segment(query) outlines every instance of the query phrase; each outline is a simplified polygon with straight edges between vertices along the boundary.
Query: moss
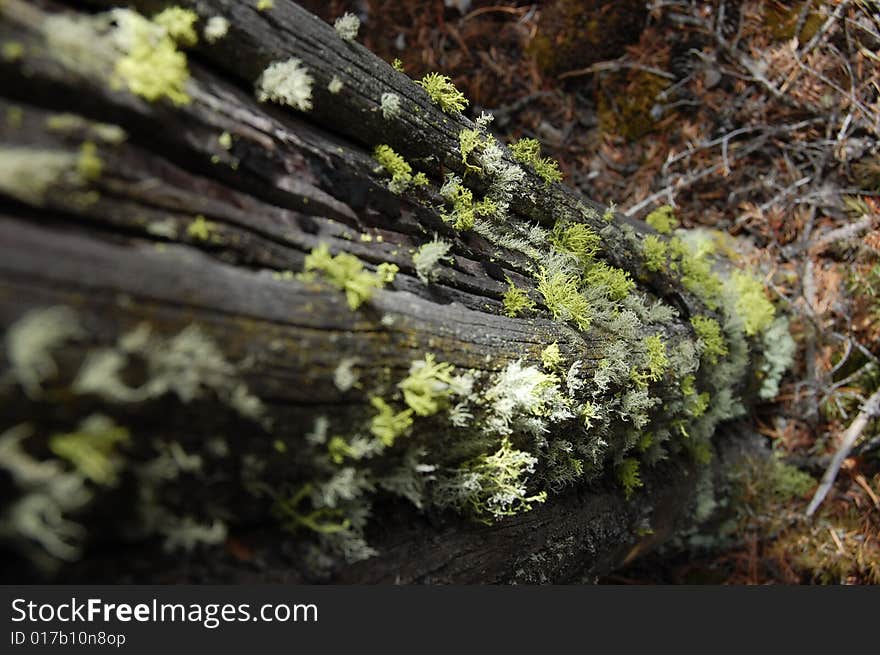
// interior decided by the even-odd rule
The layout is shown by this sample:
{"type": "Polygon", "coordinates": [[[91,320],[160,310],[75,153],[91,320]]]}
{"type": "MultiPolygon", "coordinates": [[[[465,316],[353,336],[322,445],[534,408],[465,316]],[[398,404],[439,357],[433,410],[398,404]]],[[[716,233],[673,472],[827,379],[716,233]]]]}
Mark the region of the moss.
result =
{"type": "Polygon", "coordinates": [[[365,270],[361,261],[351,254],[342,252],[335,256],[331,256],[328,246],[322,243],[306,256],[304,270],[306,274],[317,272],[321,273],[324,279],[336,287],[345,292],[349,307],[354,311],[371,298],[375,290],[383,287],[386,283],[387,273],[379,270],[375,273],[365,270]]]}
{"type": "Polygon", "coordinates": [[[433,354],[428,353],[423,360],[418,360],[412,363],[408,376],[397,385],[403,394],[404,400],[409,408],[419,416],[429,416],[438,412],[445,406],[451,394],[453,366],[447,363],[437,363],[433,354]]]}
{"type": "Polygon", "coordinates": [[[152,20],[155,24],[165,28],[166,33],[175,41],[184,46],[190,47],[195,46],[198,42],[198,36],[194,26],[199,17],[193,11],[173,6],[165,9],[154,16],[152,20]]]}
{"type": "Polygon", "coordinates": [[[96,484],[107,486],[116,485],[121,464],[114,454],[118,446],[129,443],[129,432],[126,428],[118,426],[110,419],[102,415],[93,415],[83,420],[76,432],[57,434],[50,437],[48,444],[50,450],[57,456],[71,463],[80,474],[96,484]]]}
{"type": "Polygon", "coordinates": [[[271,101],[297,109],[304,112],[312,110],[312,89],[314,80],[302,63],[300,59],[294,57],[286,60],[272,63],[263,72],[257,81],[257,97],[260,102],[271,101]]]}
{"type": "Polygon", "coordinates": [[[487,197],[474,202],[473,192],[462,184],[460,179],[450,174],[440,191],[441,195],[452,204],[452,212],[441,211],[441,218],[448,222],[452,222],[456,230],[469,230],[474,228],[477,216],[490,216],[498,212],[498,207],[494,200],[487,197]]]}
{"type": "Polygon", "coordinates": [[[639,386],[644,387],[650,382],[657,382],[661,380],[669,364],[669,360],[667,352],[666,345],[661,336],[657,335],[652,335],[647,337],[643,340],[644,352],[644,363],[638,368],[633,370],[632,374],[632,378],[639,386]]]}
{"type": "Polygon", "coordinates": [[[483,149],[485,139],[480,130],[476,129],[464,129],[459,132],[459,147],[461,154],[462,163],[470,170],[481,172],[482,168],[481,166],[471,163],[470,158],[473,153],[483,149]]]}
{"type": "Polygon", "coordinates": [[[671,205],[664,205],[649,213],[645,220],[646,223],[662,234],[671,234],[673,230],[678,227],[678,221],[675,217],[674,210],[671,205]]]}
{"type": "Polygon", "coordinates": [[[398,438],[407,433],[413,422],[412,417],[414,410],[410,409],[395,413],[392,407],[379,397],[373,397],[369,400],[378,413],[370,421],[370,432],[387,447],[391,447],[398,438]]]}
{"type": "Polygon", "coordinates": [[[425,90],[433,102],[441,108],[445,113],[460,112],[466,108],[469,103],[466,97],[454,87],[449,77],[434,72],[426,74],[421,80],[415,82],[425,90]]]}
{"type": "Polygon", "coordinates": [[[548,157],[543,159],[540,155],[540,145],[537,140],[529,138],[521,138],[520,140],[512,144],[510,148],[514,158],[523,163],[531,165],[535,171],[548,185],[554,182],[559,182],[564,178],[558,167],[558,162],[548,157]]]}
{"type": "Polygon", "coordinates": [[[699,315],[691,318],[691,323],[700,341],[700,345],[701,355],[711,364],[717,364],[720,358],[728,356],[728,347],[723,335],[720,324],[713,318],[699,315]]]}
{"type": "Polygon", "coordinates": [[[601,133],[618,135],[628,140],[635,140],[657,129],[657,123],[652,112],[657,102],[657,98],[670,84],[669,80],[657,75],[639,69],[631,69],[627,71],[612,72],[600,76],[598,86],[597,112],[601,133]]]}
{"type": "Polygon", "coordinates": [[[538,275],[538,290],[544,298],[545,304],[555,319],[574,322],[582,330],[586,330],[590,326],[592,312],[588,300],[580,293],[578,280],[575,276],[560,272],[549,274],[543,267],[538,275]]]}
{"type": "Polygon", "coordinates": [[[771,302],[767,299],[764,289],[764,285],[757,279],[750,274],[742,271],[734,271],[730,276],[728,284],[732,291],[735,299],[734,304],[735,310],[742,320],[745,332],[749,336],[754,336],[766,329],[772,322],[775,315],[775,310],[771,302]]]}
{"type": "Polygon", "coordinates": [[[508,288],[503,297],[504,314],[511,318],[515,318],[524,312],[533,310],[535,307],[535,303],[528,295],[526,291],[517,287],[509,277],[507,278],[508,288]]]}

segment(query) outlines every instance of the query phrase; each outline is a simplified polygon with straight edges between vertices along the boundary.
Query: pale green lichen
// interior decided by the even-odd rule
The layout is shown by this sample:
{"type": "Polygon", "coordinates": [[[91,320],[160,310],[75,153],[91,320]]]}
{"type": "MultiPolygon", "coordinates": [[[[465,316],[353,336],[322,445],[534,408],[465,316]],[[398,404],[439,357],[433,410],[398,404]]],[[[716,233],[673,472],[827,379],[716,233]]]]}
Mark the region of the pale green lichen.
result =
{"type": "Polygon", "coordinates": [[[400,382],[397,386],[403,394],[405,403],[419,416],[429,416],[438,412],[446,405],[452,393],[454,367],[450,363],[437,362],[433,354],[427,353],[424,359],[415,361],[411,364],[409,375],[400,382]]]}
{"type": "Polygon", "coordinates": [[[342,252],[334,257],[330,254],[328,246],[322,243],[314,249],[306,256],[304,270],[306,274],[320,273],[325,280],[334,286],[345,292],[348,305],[354,311],[371,298],[375,290],[379,289],[389,282],[389,275],[393,278],[393,270],[387,267],[376,272],[365,270],[361,261],[356,257],[348,253],[342,252]]]}
{"type": "Polygon", "coordinates": [[[354,14],[347,12],[336,19],[334,23],[334,28],[339,36],[346,41],[353,42],[357,37],[361,22],[359,18],[354,14]]]}
{"type": "Polygon", "coordinates": [[[13,62],[17,61],[23,57],[25,52],[23,44],[17,41],[5,41],[0,49],[0,58],[7,62],[13,62]]]}
{"type": "Polygon", "coordinates": [[[232,137],[230,133],[226,131],[223,131],[218,138],[218,144],[225,150],[230,150],[233,142],[232,137]]]}
{"type": "Polygon", "coordinates": [[[334,384],[339,391],[344,393],[359,385],[359,376],[354,368],[360,360],[355,357],[347,357],[342,359],[334,370],[333,375],[333,380],[334,384]]]}
{"type": "Polygon", "coordinates": [[[627,272],[602,262],[597,262],[590,266],[584,276],[584,280],[587,285],[599,289],[610,301],[621,301],[627,298],[635,287],[635,283],[627,272]]]}
{"type": "Polygon", "coordinates": [[[270,101],[297,109],[304,112],[312,110],[312,88],[314,80],[302,63],[300,59],[293,57],[283,61],[274,62],[267,67],[257,80],[257,99],[261,102],[270,101]]]}
{"type": "Polygon", "coordinates": [[[370,420],[370,433],[378,439],[387,447],[391,447],[398,438],[406,433],[413,424],[413,408],[397,412],[380,397],[374,397],[370,398],[371,405],[379,412],[370,420]]]}
{"type": "Polygon", "coordinates": [[[754,336],[766,329],[772,322],[775,315],[775,309],[765,293],[762,282],[745,271],[733,271],[727,284],[727,288],[735,298],[734,303],[735,310],[742,320],[745,333],[749,336],[754,336]]]}
{"type": "Polygon", "coordinates": [[[455,111],[460,112],[466,108],[469,103],[466,97],[454,87],[449,77],[432,71],[416,82],[420,86],[425,90],[433,102],[439,106],[442,111],[449,113],[455,111]]]}
{"type": "Polygon", "coordinates": [[[72,192],[71,199],[80,199],[84,202],[89,202],[95,199],[83,191],[94,178],[95,174],[100,174],[100,160],[96,154],[96,148],[93,142],[90,146],[84,143],[78,154],[59,150],[42,150],[24,147],[0,147],[0,192],[31,205],[42,206],[46,203],[50,191],[72,192]]]}
{"type": "Polygon", "coordinates": [[[473,229],[477,216],[486,217],[495,214],[498,210],[497,204],[490,198],[484,198],[478,201],[474,201],[473,192],[462,184],[462,180],[453,174],[449,174],[444,184],[440,190],[440,195],[453,205],[450,212],[441,210],[441,218],[445,221],[453,223],[453,228],[463,231],[473,229]]]}
{"type": "Polygon", "coordinates": [[[454,261],[448,254],[451,248],[451,244],[435,236],[433,240],[422,245],[413,256],[412,259],[417,275],[424,284],[428,284],[436,277],[438,265],[443,261],[454,261]]]}
{"type": "Polygon", "coordinates": [[[582,223],[565,224],[557,221],[551,236],[551,243],[557,250],[569,253],[577,257],[582,266],[586,267],[592,263],[593,259],[601,247],[601,238],[592,228],[582,223]]]}
{"type": "Polygon", "coordinates": [[[667,264],[668,244],[662,238],[655,235],[646,235],[642,243],[642,249],[645,265],[648,270],[656,272],[661,272],[666,270],[667,264]]]}
{"type": "Polygon", "coordinates": [[[107,80],[113,89],[124,89],[151,102],[165,99],[177,105],[187,104],[190,100],[185,88],[190,78],[185,54],[178,50],[174,34],[187,41],[191,36],[179,21],[170,21],[170,26],[164,26],[129,9],[115,9],[95,15],[53,14],[46,19],[43,26],[49,48],[48,52],[64,65],[75,71],[89,73],[107,80]]]}
{"type": "Polygon", "coordinates": [[[537,275],[538,290],[543,296],[545,304],[555,319],[563,321],[572,321],[580,330],[585,330],[590,327],[592,313],[589,302],[580,291],[578,277],[562,272],[548,273],[543,267],[537,275]]]}
{"type": "Polygon", "coordinates": [[[343,89],[344,85],[342,81],[338,76],[334,75],[329,83],[327,87],[328,91],[332,94],[337,94],[343,89]]]}
{"type": "Polygon", "coordinates": [[[503,297],[504,314],[513,319],[526,311],[532,311],[535,307],[535,303],[528,295],[526,291],[517,287],[509,277],[507,278],[508,288],[503,297]]]}
{"type": "Polygon", "coordinates": [[[384,143],[375,147],[373,156],[382,168],[391,174],[392,178],[388,185],[389,190],[395,193],[401,193],[411,186],[423,186],[429,183],[424,173],[417,173],[413,175],[412,168],[406,160],[389,146],[384,143]]]}
{"type": "Polygon", "coordinates": [[[717,364],[720,357],[725,357],[728,353],[728,347],[722,333],[721,327],[717,320],[711,317],[698,315],[691,318],[691,323],[699,339],[700,347],[702,356],[711,364],[717,364]]]}
{"type": "Polygon", "coordinates": [[[640,473],[640,463],[637,459],[631,458],[625,458],[619,464],[617,470],[618,480],[624,490],[626,498],[629,499],[637,489],[643,486],[643,482],[640,473]]]}
{"type": "Polygon", "coordinates": [[[774,398],[779,392],[779,387],[782,376],[792,365],[796,349],[796,344],[790,334],[788,320],[784,317],[778,317],[766,329],[762,335],[762,352],[763,360],[760,367],[761,373],[764,377],[759,392],[759,398],[766,400],[774,398]]]}
{"type": "Polygon", "coordinates": [[[380,106],[383,116],[386,120],[394,118],[400,114],[401,108],[401,97],[395,93],[389,92],[384,92],[380,98],[380,106]]]}
{"type": "Polygon", "coordinates": [[[556,370],[562,362],[562,356],[557,342],[554,342],[542,350],[541,355],[541,361],[545,368],[549,370],[556,370]]]}
{"type": "Polygon", "coordinates": [[[274,0],[257,0],[255,6],[257,11],[261,12],[268,11],[274,8],[274,0]]]}

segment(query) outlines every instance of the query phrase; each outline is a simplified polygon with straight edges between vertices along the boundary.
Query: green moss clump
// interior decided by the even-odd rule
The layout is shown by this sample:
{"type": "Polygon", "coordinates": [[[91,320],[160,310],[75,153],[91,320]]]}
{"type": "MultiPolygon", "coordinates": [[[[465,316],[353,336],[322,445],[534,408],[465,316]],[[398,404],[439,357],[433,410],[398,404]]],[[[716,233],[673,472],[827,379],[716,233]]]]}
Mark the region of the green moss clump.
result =
{"type": "Polygon", "coordinates": [[[675,217],[674,210],[671,205],[664,205],[652,211],[645,219],[645,222],[662,234],[671,234],[674,229],[678,227],[679,223],[675,217]]]}
{"type": "Polygon", "coordinates": [[[486,197],[478,201],[474,201],[473,192],[462,184],[461,180],[456,175],[450,175],[440,191],[441,196],[452,204],[452,212],[441,211],[441,217],[444,221],[452,222],[456,230],[468,230],[473,229],[477,216],[487,217],[497,213],[499,209],[497,204],[492,198],[486,197]]]}
{"type": "Polygon", "coordinates": [[[378,271],[374,273],[364,269],[362,262],[356,257],[348,253],[343,252],[334,257],[330,255],[329,249],[326,244],[320,244],[306,257],[304,270],[307,275],[314,272],[320,272],[327,281],[345,292],[348,304],[351,309],[355,310],[371,298],[375,290],[381,288],[386,284],[387,276],[385,272],[378,271]]]}
{"type": "Polygon", "coordinates": [[[645,349],[644,362],[642,366],[632,370],[631,377],[636,384],[640,387],[646,387],[649,382],[657,382],[661,380],[669,365],[669,360],[665,343],[660,335],[651,335],[644,339],[643,344],[645,349]]]}
{"type": "Polygon", "coordinates": [[[526,311],[532,311],[535,307],[535,303],[528,295],[526,291],[515,286],[508,276],[507,281],[509,286],[503,297],[503,301],[504,313],[509,317],[514,318],[526,311]]]}
{"type": "Polygon", "coordinates": [[[392,177],[388,185],[389,190],[395,193],[400,193],[406,190],[410,185],[423,186],[428,184],[427,176],[420,172],[413,175],[412,166],[389,146],[384,144],[376,146],[373,153],[376,160],[392,177]]]}
{"type": "Polygon", "coordinates": [[[554,342],[542,350],[541,357],[542,363],[546,369],[551,370],[556,369],[562,362],[562,356],[557,342],[554,342]]]}
{"type": "Polygon", "coordinates": [[[187,226],[187,235],[194,239],[202,241],[209,241],[215,236],[216,224],[207,220],[203,215],[199,215],[187,226]]]}
{"type": "Polygon", "coordinates": [[[708,362],[714,365],[718,363],[719,358],[727,356],[728,352],[728,347],[722,332],[720,324],[713,318],[699,315],[691,318],[691,323],[701,343],[701,352],[708,362]]]}
{"type": "Polygon", "coordinates": [[[415,83],[425,89],[432,101],[440,107],[443,112],[450,113],[454,111],[460,112],[466,108],[469,103],[467,99],[452,83],[450,78],[435,72],[431,72],[415,83]]]}

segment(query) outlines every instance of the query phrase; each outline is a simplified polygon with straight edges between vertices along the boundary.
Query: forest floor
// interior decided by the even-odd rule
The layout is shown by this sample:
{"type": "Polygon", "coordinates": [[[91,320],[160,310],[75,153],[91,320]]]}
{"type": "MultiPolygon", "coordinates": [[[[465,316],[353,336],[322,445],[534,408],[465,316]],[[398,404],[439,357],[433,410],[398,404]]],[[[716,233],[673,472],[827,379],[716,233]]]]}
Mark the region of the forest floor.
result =
{"type": "Polygon", "coordinates": [[[661,205],[671,205],[681,226],[720,230],[738,238],[737,259],[762,275],[770,295],[791,317],[791,329],[799,347],[797,362],[775,399],[756,408],[754,423],[780,457],[813,476],[816,484],[786,490],[782,480],[773,493],[747,476],[739,489],[742,506],[725,549],[644,562],[608,578],[607,582],[880,583],[880,419],[864,409],[880,387],[880,7],[875,0],[709,2],[573,0],[537,3],[476,0],[335,0],[302,3],[330,22],[348,10],[362,19],[359,41],[389,62],[400,58],[405,72],[416,79],[433,70],[449,76],[471,101],[467,114],[494,113],[494,130],[508,142],[523,136],[536,137],[560,163],[566,182],[594,200],[615,205],[627,217],[642,218],[661,205]],[[834,454],[840,451],[848,432],[857,440],[845,456],[828,495],[811,517],[805,513],[834,454]]]}

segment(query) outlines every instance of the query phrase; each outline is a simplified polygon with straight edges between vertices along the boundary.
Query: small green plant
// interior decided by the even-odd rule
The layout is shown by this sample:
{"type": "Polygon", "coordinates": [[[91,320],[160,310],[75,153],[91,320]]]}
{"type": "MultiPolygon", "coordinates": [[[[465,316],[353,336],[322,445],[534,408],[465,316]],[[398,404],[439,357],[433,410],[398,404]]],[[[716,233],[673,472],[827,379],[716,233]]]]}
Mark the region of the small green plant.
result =
{"type": "Polygon", "coordinates": [[[551,243],[557,250],[575,255],[584,267],[588,266],[599,251],[601,246],[601,238],[594,230],[584,223],[574,223],[566,225],[557,221],[551,235],[551,243]]]}
{"type": "Polygon", "coordinates": [[[642,242],[642,248],[645,265],[648,270],[656,272],[660,272],[665,270],[667,266],[667,261],[668,245],[662,238],[657,235],[647,235],[642,242]]]}
{"type": "Polygon", "coordinates": [[[92,415],[83,421],[75,432],[53,435],[49,440],[49,449],[57,456],[71,463],[81,475],[99,485],[110,486],[116,484],[121,463],[113,456],[118,445],[129,443],[129,432],[126,428],[118,426],[108,417],[101,415],[92,415]]]}
{"type": "Polygon", "coordinates": [[[406,190],[410,185],[423,186],[428,184],[427,176],[420,172],[413,175],[412,168],[408,162],[388,145],[383,144],[375,147],[374,152],[374,157],[381,167],[391,174],[392,178],[388,185],[389,190],[395,193],[400,193],[406,190]]]}
{"type": "Polygon", "coordinates": [[[635,283],[628,272],[601,262],[597,262],[589,268],[584,277],[586,284],[592,287],[598,287],[609,300],[620,301],[625,299],[635,287],[635,283]]]}
{"type": "Polygon", "coordinates": [[[456,111],[460,112],[466,108],[469,103],[466,97],[460,92],[456,88],[452,83],[450,78],[435,72],[425,75],[421,80],[415,81],[418,85],[425,89],[432,101],[440,107],[442,111],[449,113],[456,111]]]}
{"type": "Polygon", "coordinates": [[[562,356],[557,342],[553,342],[542,351],[541,356],[542,363],[546,369],[551,370],[556,369],[562,362],[562,356]]]}
{"type": "Polygon", "coordinates": [[[765,329],[772,323],[775,313],[775,308],[766,296],[763,283],[745,271],[734,271],[731,275],[729,283],[732,287],[735,295],[735,309],[743,322],[745,333],[749,336],[754,336],[765,329]]]}
{"type": "Polygon", "coordinates": [[[643,344],[645,349],[644,360],[644,364],[640,367],[634,368],[631,374],[631,378],[640,387],[646,387],[649,382],[656,382],[661,380],[669,364],[669,360],[665,343],[660,335],[651,335],[644,339],[643,344]]]}
{"type": "Polygon", "coordinates": [[[175,41],[185,46],[191,47],[196,45],[198,41],[198,37],[194,27],[199,17],[193,11],[174,6],[165,9],[161,12],[153,17],[153,22],[158,25],[164,27],[168,35],[175,41]]]}

